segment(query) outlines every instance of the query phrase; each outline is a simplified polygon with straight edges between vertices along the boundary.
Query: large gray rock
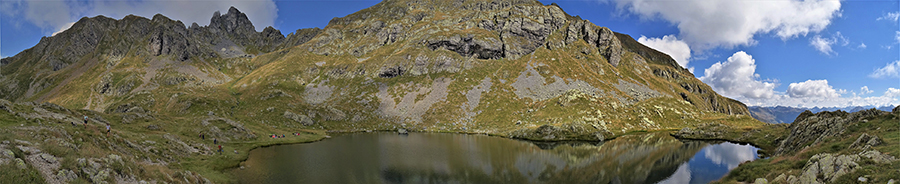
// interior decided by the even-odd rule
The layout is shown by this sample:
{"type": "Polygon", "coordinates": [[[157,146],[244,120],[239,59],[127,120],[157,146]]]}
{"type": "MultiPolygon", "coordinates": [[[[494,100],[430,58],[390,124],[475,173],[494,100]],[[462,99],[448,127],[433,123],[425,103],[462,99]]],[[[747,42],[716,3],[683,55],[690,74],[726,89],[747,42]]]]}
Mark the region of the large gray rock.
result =
{"type": "Polygon", "coordinates": [[[74,171],[66,169],[61,169],[63,170],[59,170],[56,175],[56,180],[64,182],[68,182],[73,181],[78,178],[78,175],[74,171]]]}
{"type": "Polygon", "coordinates": [[[857,155],[838,155],[827,153],[821,153],[812,156],[804,167],[799,178],[794,177],[793,175],[788,178],[788,183],[832,183],[841,176],[853,172],[861,166],[857,163],[861,158],[857,155]]]}
{"type": "Polygon", "coordinates": [[[860,153],[858,155],[864,158],[868,158],[873,160],[875,163],[882,164],[888,164],[898,160],[893,156],[883,153],[880,152],[876,150],[868,150],[860,153]]]}
{"type": "Polygon", "coordinates": [[[283,117],[300,123],[305,126],[309,126],[314,124],[314,121],[309,117],[305,115],[297,114],[289,111],[285,111],[283,115],[283,117]]]}
{"type": "Polygon", "coordinates": [[[876,136],[867,134],[868,133],[863,133],[856,141],[849,146],[850,149],[858,149],[867,150],[882,143],[881,139],[876,136]]]}

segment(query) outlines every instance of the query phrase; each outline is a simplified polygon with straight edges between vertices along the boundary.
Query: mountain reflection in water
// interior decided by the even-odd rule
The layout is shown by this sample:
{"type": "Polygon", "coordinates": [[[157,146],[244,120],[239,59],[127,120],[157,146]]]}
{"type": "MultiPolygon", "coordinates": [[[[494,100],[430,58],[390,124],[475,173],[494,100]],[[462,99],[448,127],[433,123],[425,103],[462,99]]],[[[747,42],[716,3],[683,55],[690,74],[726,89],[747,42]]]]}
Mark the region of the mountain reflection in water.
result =
{"type": "Polygon", "coordinates": [[[399,135],[392,133],[363,133],[335,136],[331,139],[313,143],[275,146],[252,150],[249,159],[242,163],[245,169],[234,169],[234,173],[243,183],[659,183],[704,183],[718,179],[742,162],[756,158],[756,148],[728,143],[710,144],[713,142],[678,140],[664,133],[654,133],[624,136],[601,143],[576,142],[562,143],[530,142],[479,135],[424,133],[411,133],[407,135],[399,135]]]}

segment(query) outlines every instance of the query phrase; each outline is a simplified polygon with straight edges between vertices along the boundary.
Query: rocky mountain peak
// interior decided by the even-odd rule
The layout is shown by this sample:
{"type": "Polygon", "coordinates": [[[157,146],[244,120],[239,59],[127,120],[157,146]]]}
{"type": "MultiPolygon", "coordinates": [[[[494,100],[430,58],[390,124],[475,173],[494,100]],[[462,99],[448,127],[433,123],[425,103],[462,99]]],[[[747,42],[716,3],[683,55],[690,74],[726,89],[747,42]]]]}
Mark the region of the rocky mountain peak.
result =
{"type": "Polygon", "coordinates": [[[247,35],[251,34],[256,33],[255,28],[247,16],[236,8],[232,6],[229,9],[227,14],[221,15],[218,11],[213,14],[213,16],[210,20],[209,28],[216,30],[220,30],[228,33],[232,33],[242,35],[247,35]]]}

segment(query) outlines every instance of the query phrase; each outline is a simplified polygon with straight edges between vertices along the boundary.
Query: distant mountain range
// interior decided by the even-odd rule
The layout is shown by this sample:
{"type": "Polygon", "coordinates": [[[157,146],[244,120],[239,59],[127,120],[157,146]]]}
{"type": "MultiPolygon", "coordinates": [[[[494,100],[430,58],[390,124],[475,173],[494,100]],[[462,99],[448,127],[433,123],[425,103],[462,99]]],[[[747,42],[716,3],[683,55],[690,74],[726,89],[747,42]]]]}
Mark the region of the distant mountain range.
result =
{"type": "Polygon", "coordinates": [[[891,111],[895,106],[883,106],[879,107],[873,106],[859,106],[837,107],[816,107],[810,108],[794,107],[776,106],[772,107],[748,106],[752,116],[753,117],[758,120],[769,123],[792,123],[799,114],[807,110],[811,111],[812,113],[816,113],[824,111],[835,111],[839,110],[849,112],[850,113],[873,108],[884,111],[891,111]]]}

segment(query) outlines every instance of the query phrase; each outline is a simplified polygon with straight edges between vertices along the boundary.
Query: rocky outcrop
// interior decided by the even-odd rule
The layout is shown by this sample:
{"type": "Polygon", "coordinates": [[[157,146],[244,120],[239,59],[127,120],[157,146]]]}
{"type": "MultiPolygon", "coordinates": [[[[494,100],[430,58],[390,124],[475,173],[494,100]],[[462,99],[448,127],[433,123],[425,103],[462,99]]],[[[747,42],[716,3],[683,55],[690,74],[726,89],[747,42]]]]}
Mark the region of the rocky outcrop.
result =
{"type": "Polygon", "coordinates": [[[862,168],[861,162],[864,164],[864,159],[869,159],[878,164],[888,164],[898,160],[892,156],[873,150],[869,150],[853,155],[844,155],[828,153],[820,153],[813,156],[809,159],[801,171],[800,176],[790,175],[785,178],[781,177],[775,180],[793,184],[796,183],[806,184],[813,183],[834,183],[840,177],[847,174],[852,173],[858,169],[862,168]]]}
{"type": "Polygon", "coordinates": [[[314,124],[314,121],[309,117],[305,115],[297,114],[289,111],[285,111],[283,115],[284,118],[300,123],[305,126],[310,126],[314,124]]]}
{"type": "Polygon", "coordinates": [[[179,61],[184,61],[190,58],[202,55],[201,53],[203,49],[197,45],[196,41],[192,41],[189,36],[188,29],[185,28],[183,22],[172,20],[160,14],[156,14],[153,18],[151,22],[150,34],[148,50],[151,55],[155,56],[166,55],[166,56],[170,55],[179,61]]]}
{"type": "Polygon", "coordinates": [[[566,30],[566,43],[570,44],[575,41],[579,40],[583,40],[592,46],[596,47],[601,55],[605,57],[609,63],[616,67],[622,59],[625,50],[622,43],[615,33],[605,27],[599,27],[585,20],[575,20],[570,22],[566,30]]]}
{"type": "Polygon", "coordinates": [[[855,140],[849,147],[849,149],[864,150],[868,150],[872,147],[880,145],[883,142],[879,137],[867,134],[868,133],[863,133],[860,137],[855,140]]]}
{"type": "Polygon", "coordinates": [[[886,114],[886,112],[875,109],[871,109],[852,113],[848,113],[843,111],[836,111],[832,112],[826,111],[814,114],[808,110],[800,114],[790,126],[790,134],[784,139],[776,150],[775,155],[793,154],[801,149],[805,146],[811,144],[815,145],[828,138],[841,135],[851,124],[862,120],[880,115],[886,114]]]}
{"type": "Polygon", "coordinates": [[[432,50],[439,49],[446,49],[457,53],[463,56],[474,57],[481,59],[499,59],[504,57],[504,44],[495,38],[479,39],[473,39],[474,35],[469,35],[462,37],[458,35],[455,35],[450,37],[440,37],[432,38],[426,42],[426,46],[432,50]]]}
{"type": "Polygon", "coordinates": [[[315,28],[305,28],[296,30],[294,33],[290,33],[286,36],[285,40],[279,48],[280,49],[293,47],[307,42],[322,32],[322,29],[317,27],[315,28]]]}

